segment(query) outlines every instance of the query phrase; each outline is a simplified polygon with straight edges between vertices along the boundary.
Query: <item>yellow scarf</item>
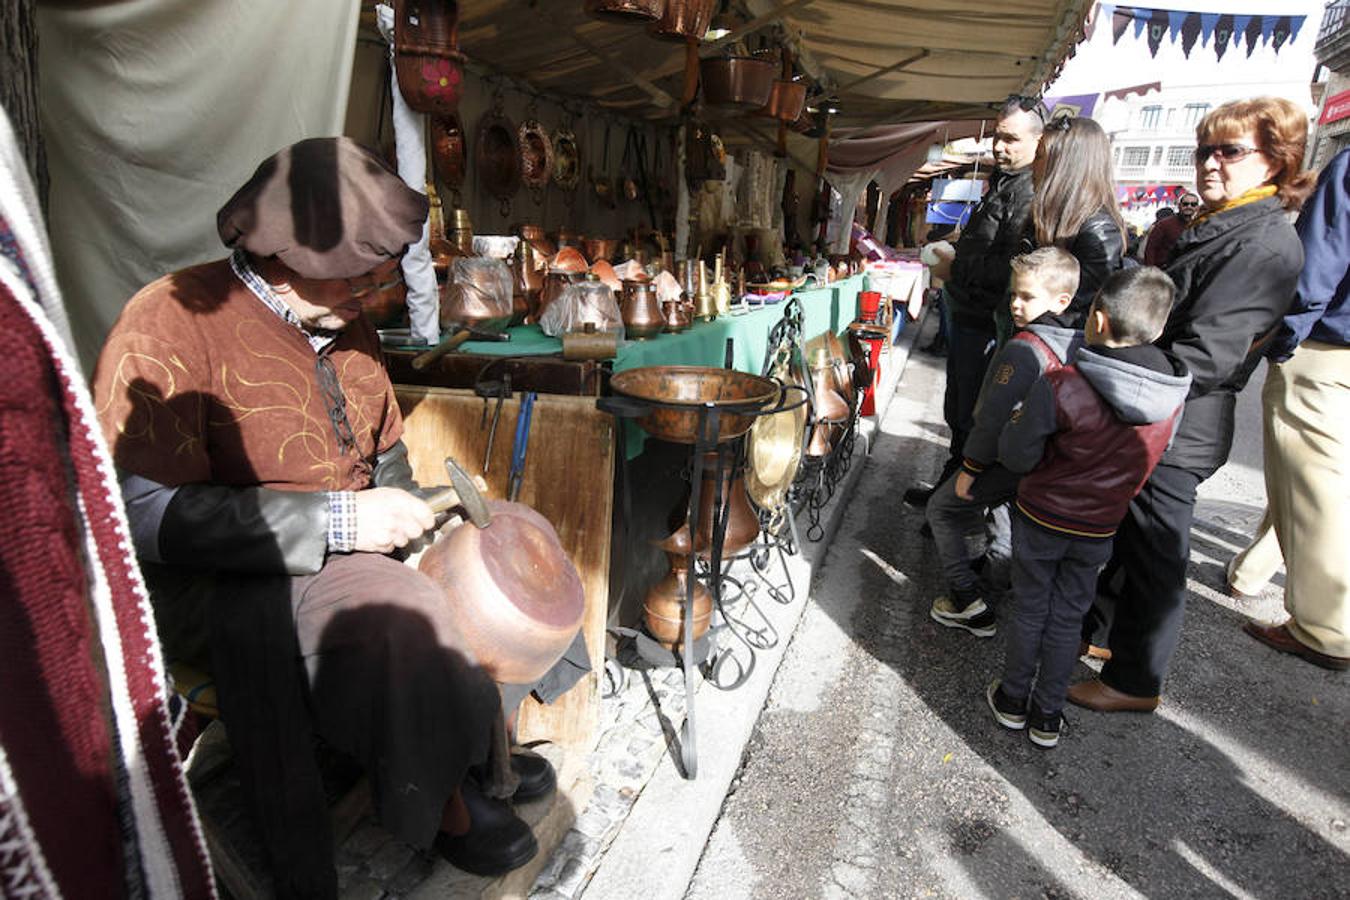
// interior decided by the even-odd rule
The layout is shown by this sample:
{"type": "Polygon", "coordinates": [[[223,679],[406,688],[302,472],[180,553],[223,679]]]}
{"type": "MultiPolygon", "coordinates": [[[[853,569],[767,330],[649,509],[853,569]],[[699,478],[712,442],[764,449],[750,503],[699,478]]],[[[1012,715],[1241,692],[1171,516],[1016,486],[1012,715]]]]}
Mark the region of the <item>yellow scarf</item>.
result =
{"type": "Polygon", "coordinates": [[[1193,228],[1201,222],[1215,215],[1268,197],[1274,196],[1277,192],[1277,186],[1268,184],[1251,189],[1239,196],[1228,201],[1213,209],[1209,209],[1195,217],[1186,227],[1193,228]]]}

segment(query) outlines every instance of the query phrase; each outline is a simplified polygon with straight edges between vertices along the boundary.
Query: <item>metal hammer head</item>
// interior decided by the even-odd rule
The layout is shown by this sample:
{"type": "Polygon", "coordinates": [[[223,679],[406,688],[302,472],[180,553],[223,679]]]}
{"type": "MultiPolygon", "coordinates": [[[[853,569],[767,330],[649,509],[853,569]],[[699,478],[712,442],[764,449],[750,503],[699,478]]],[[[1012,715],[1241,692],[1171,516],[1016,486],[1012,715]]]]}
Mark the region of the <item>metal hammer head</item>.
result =
{"type": "Polygon", "coordinates": [[[453,457],[447,457],[444,462],[452,485],[459,497],[461,504],[468,514],[470,520],[478,528],[485,528],[491,522],[491,515],[485,499],[471,477],[453,457]]]}

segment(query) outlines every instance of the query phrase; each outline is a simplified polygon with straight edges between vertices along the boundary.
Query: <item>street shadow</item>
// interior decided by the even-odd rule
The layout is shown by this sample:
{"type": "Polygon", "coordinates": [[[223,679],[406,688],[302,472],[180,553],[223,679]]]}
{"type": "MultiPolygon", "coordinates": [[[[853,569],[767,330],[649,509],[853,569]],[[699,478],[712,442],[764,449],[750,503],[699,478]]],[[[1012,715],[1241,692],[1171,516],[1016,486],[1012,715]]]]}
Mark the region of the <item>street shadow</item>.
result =
{"type": "MultiPolygon", "coordinates": [[[[830,565],[857,566],[863,603],[836,621],[863,650],[898,673],[926,706],[971,749],[1008,781],[1062,837],[1088,858],[1145,895],[1192,896],[1239,892],[1279,897],[1290,889],[1282,862],[1298,859],[1299,885],[1323,885],[1327,896],[1339,895],[1347,862],[1346,851],[1310,827],[1308,794],[1350,800],[1350,758],[1344,752],[1344,726],[1350,707],[1339,677],[1262,647],[1240,632],[1242,615],[1191,591],[1186,622],[1162,709],[1154,715],[1104,714],[1068,707],[1063,740],[1057,750],[1045,751],[995,724],[985,702],[985,688],[1002,671],[1003,639],[982,640],[931,621],[927,609],[943,584],[931,542],[919,535],[923,512],[900,503],[897,488],[921,476],[944,449],[928,440],[882,434],[858,492],[872,501],[860,505],[853,529],[868,552],[853,560],[840,560],[834,547],[830,565]]],[[[1005,893],[1001,865],[977,847],[962,860],[962,869],[992,897],[1005,893]]],[[[1034,848],[1022,848],[1020,863],[1034,873],[1043,869],[1034,848]]],[[[1017,854],[1016,842],[1010,836],[1001,853],[1017,854]]],[[[952,851],[961,853],[962,834],[952,834],[952,851]]],[[[1082,664],[1077,681],[1095,674],[1082,664]]]]}

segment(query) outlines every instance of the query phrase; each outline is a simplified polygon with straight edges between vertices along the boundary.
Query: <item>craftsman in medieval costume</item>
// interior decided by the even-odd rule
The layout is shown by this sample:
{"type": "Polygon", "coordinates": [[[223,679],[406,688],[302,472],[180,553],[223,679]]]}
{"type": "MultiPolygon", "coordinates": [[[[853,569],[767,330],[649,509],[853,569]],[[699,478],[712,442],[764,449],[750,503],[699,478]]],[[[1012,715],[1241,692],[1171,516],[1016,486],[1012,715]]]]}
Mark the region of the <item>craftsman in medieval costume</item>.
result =
{"type": "MultiPolygon", "coordinates": [[[[382,824],[408,844],[435,847],[455,865],[483,874],[498,874],[525,863],[536,851],[534,836],[506,804],[489,798],[465,773],[485,763],[503,700],[445,613],[444,594],[418,571],[386,555],[434,527],[433,510],[417,495],[402,442],[402,422],[373,327],[361,314],[361,297],[377,283],[371,272],[421,235],[428,199],[406,185],[373,154],[344,137],[305,140],[269,158],[218,213],[218,230],[232,256],[158,279],[129,301],[102,350],[94,380],[98,412],[116,464],[168,656],[210,668],[223,716],[282,894],[331,894],[335,890],[330,829],[311,745],[311,732],[364,764],[382,824]]],[[[511,759],[526,766],[516,798],[551,790],[555,778],[541,758],[511,759]]]]}

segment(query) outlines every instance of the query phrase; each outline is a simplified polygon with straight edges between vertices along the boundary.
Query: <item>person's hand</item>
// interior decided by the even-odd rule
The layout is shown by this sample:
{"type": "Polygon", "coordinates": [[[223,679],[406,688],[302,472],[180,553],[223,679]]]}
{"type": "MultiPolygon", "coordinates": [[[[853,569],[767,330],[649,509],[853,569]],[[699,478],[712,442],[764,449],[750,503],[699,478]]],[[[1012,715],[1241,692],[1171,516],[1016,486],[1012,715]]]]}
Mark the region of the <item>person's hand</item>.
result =
{"type": "Polygon", "coordinates": [[[954,490],[957,497],[966,501],[973,501],[973,496],[971,492],[974,481],[974,476],[963,470],[957,474],[954,490]]]}
{"type": "Polygon", "coordinates": [[[426,503],[409,492],[397,488],[381,487],[355,492],[356,522],[356,535],[355,550],[365,552],[388,553],[407,544],[435,526],[435,515],[426,503]]]}

